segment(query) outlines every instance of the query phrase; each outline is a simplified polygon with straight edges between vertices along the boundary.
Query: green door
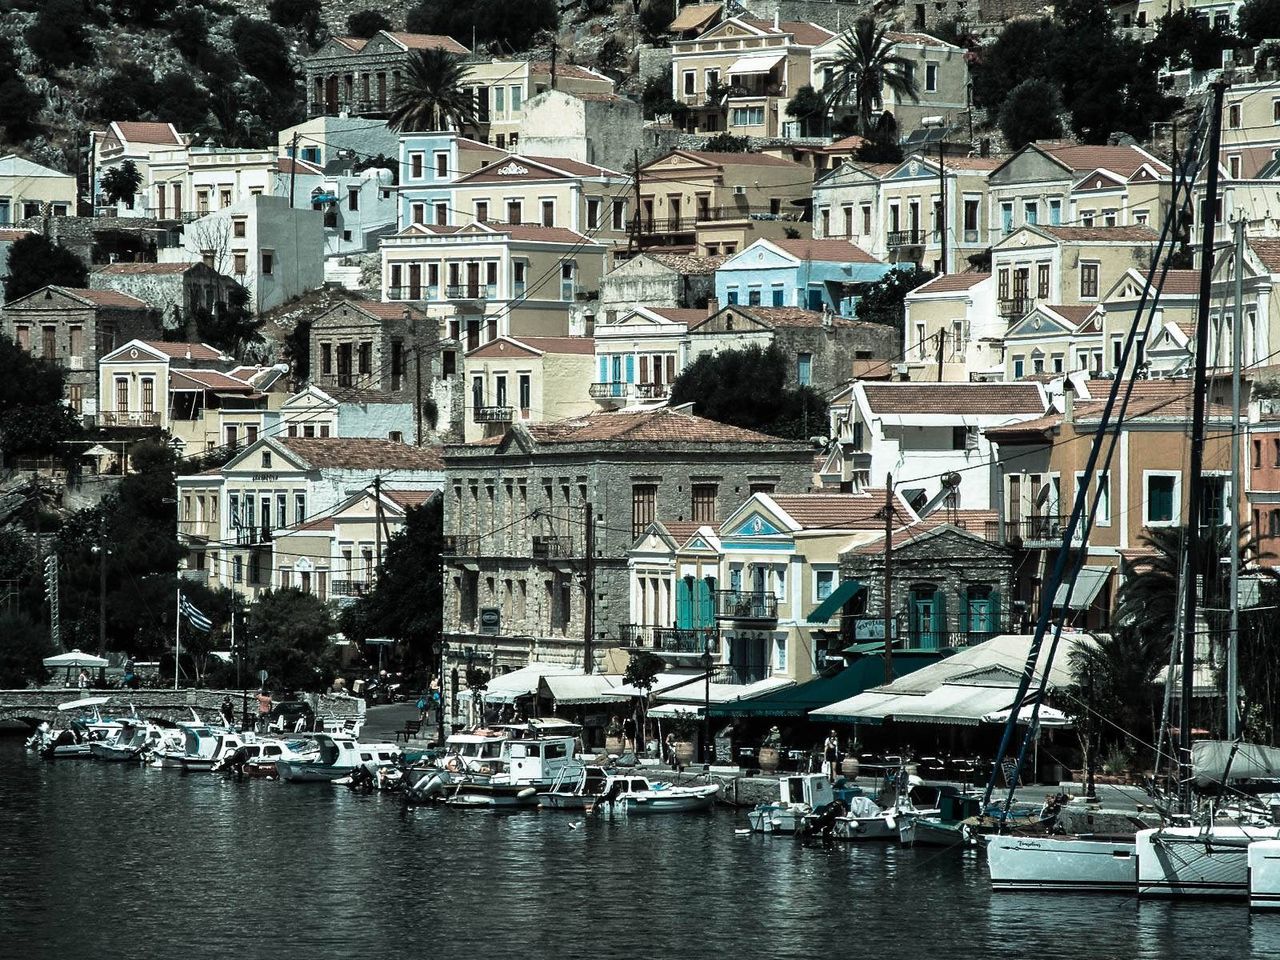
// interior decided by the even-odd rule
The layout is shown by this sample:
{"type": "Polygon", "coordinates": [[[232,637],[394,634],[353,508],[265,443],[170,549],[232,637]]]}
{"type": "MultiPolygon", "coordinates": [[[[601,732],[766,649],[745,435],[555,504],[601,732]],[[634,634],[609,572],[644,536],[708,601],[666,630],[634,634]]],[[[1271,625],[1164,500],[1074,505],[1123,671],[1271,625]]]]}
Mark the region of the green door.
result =
{"type": "Polygon", "coordinates": [[[692,625],[696,628],[708,628],[713,626],[715,619],[714,600],[715,602],[716,581],[715,577],[704,577],[697,581],[696,614],[692,625]]]}
{"type": "Polygon", "coordinates": [[[693,577],[682,577],[677,584],[676,611],[676,627],[680,629],[690,629],[693,624],[694,611],[693,582],[693,577]]]}
{"type": "Polygon", "coordinates": [[[935,603],[933,594],[915,594],[912,601],[913,607],[912,615],[913,619],[911,634],[915,637],[917,648],[928,650],[936,650],[938,645],[935,630],[935,603]]]}

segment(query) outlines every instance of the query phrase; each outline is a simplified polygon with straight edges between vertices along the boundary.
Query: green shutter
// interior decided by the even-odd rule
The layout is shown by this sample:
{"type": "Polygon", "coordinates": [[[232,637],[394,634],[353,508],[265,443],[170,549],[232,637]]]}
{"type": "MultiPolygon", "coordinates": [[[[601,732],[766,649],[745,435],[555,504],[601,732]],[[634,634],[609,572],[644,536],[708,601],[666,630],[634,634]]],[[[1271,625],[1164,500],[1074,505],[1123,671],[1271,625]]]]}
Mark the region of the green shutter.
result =
{"type": "Polygon", "coordinates": [[[709,627],[714,621],[714,578],[706,577],[697,580],[697,599],[695,619],[692,625],[696,628],[709,627]]]}
{"type": "Polygon", "coordinates": [[[988,629],[990,632],[997,633],[1001,631],[1000,606],[1000,599],[997,591],[991,590],[990,597],[988,617],[989,624],[988,629]]]}
{"type": "Polygon", "coordinates": [[[683,576],[677,583],[676,628],[689,629],[692,625],[693,609],[692,578],[683,576]]]}
{"type": "Polygon", "coordinates": [[[933,630],[936,645],[943,645],[947,640],[946,635],[949,628],[947,614],[945,593],[940,590],[934,592],[933,599],[934,603],[933,610],[933,630]]]}

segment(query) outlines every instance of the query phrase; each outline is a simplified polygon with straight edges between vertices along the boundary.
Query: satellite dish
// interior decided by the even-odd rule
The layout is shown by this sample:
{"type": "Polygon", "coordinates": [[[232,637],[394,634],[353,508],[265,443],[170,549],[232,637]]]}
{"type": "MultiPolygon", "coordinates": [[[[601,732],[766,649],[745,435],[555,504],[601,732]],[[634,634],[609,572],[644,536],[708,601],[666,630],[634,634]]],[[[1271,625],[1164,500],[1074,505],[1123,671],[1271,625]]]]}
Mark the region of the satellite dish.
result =
{"type": "Polygon", "coordinates": [[[946,474],[941,478],[942,485],[947,488],[954,489],[960,486],[962,479],[959,473],[953,471],[946,474]]]}

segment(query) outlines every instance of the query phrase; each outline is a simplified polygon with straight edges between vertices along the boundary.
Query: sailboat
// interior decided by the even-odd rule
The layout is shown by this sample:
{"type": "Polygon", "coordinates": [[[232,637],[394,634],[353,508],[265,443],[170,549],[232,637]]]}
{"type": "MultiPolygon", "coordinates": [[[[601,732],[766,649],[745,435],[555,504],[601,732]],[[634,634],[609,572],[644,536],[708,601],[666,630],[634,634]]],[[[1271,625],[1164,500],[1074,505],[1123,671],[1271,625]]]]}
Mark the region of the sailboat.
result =
{"type": "MultiPolygon", "coordinates": [[[[1025,837],[1000,833],[987,838],[987,860],[993,890],[1060,890],[1133,893],[1140,883],[1139,836],[1150,831],[1132,836],[1099,836],[1093,835],[1025,837]]],[[[1193,397],[1194,408],[1190,464],[1190,528],[1183,610],[1183,653],[1181,745],[1185,761],[1189,766],[1190,704],[1195,632],[1197,523],[1202,497],[1202,475],[1210,271],[1212,267],[1215,204],[1206,202],[1202,237],[1201,290],[1193,397]]],[[[1083,486],[1078,492],[1031,644],[1015,707],[1007,723],[984,798],[984,809],[995,786],[996,776],[1012,742],[1016,718],[1023,702],[1032,704],[1032,718],[1015,765],[1020,773],[1035,724],[1049,670],[1047,663],[1039,679],[1040,695],[1026,700],[1036,670],[1050,615],[1048,599],[1064,581],[1070,595],[1075,577],[1063,580],[1077,528],[1083,532],[1081,542],[1087,542],[1097,504],[1086,513],[1087,493],[1083,486]]],[[[1108,432],[1110,417],[1119,397],[1123,372],[1153,285],[1159,290],[1164,280],[1154,283],[1159,257],[1152,266],[1118,365],[1117,374],[1090,453],[1085,475],[1093,475],[1108,432]]],[[[1214,82],[1207,151],[1207,196],[1216,198],[1221,124],[1225,82],[1214,82]]],[[[1176,157],[1173,197],[1157,249],[1162,251],[1169,239],[1181,188],[1190,195],[1194,180],[1192,144],[1188,144],[1187,158],[1179,171],[1176,157]]],[[[1172,861],[1148,854],[1149,888],[1169,880],[1154,876],[1157,864],[1172,861]]],[[[1051,664],[1062,629],[1058,622],[1048,651],[1051,664]]],[[[1115,421],[1121,423],[1133,383],[1131,378],[1115,421]]],[[[1119,435],[1118,425],[1103,470],[1108,466],[1119,435]]]]}

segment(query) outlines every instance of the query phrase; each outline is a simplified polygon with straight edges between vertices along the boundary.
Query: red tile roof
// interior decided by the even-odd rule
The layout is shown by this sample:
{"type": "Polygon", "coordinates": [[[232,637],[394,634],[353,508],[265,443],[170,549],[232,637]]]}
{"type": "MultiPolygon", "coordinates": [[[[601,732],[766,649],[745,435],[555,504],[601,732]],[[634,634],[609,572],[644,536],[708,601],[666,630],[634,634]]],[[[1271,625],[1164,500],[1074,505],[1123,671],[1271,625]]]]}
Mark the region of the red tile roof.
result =
{"type": "Polygon", "coordinates": [[[250,384],[221,372],[212,370],[182,369],[172,369],[170,389],[179,391],[206,390],[240,393],[254,393],[257,389],[250,384]]]}
{"type": "Polygon", "coordinates": [[[200,360],[216,361],[224,358],[223,353],[215,348],[202,343],[193,343],[143,340],[147,346],[173,359],[200,360]]]}
{"type": "Polygon", "coordinates": [[[408,302],[390,302],[351,300],[345,304],[380,319],[403,319],[408,315],[412,318],[420,319],[426,317],[425,310],[408,302]]]}
{"type": "Polygon", "coordinates": [[[387,35],[393,38],[407,48],[413,50],[442,49],[461,54],[470,54],[469,49],[449,36],[402,32],[382,31],[387,35]]]}
{"type": "MultiPolygon", "coordinates": [[[[1166,295],[1189,296],[1199,296],[1199,271],[1191,269],[1169,270],[1164,280],[1161,292],[1166,295]]],[[[1280,242],[1276,245],[1280,250],[1280,242]]]]}
{"type": "MultiPolygon", "coordinates": [[[[814,493],[810,494],[772,494],[771,499],[805,529],[849,529],[882,528],[884,523],[885,490],[868,489],[859,494],[814,493]]],[[[914,519],[914,513],[907,508],[899,493],[894,498],[894,518],[904,521],[914,519]]]]}
{"type": "Polygon", "coordinates": [[[1157,240],[1157,234],[1151,227],[1142,225],[1120,226],[1097,226],[1093,227],[1075,226],[1058,226],[1038,225],[1036,229],[1056,239],[1072,242],[1151,242],[1157,240]]]}
{"type": "Polygon", "coordinates": [[[945,48],[951,45],[939,39],[924,33],[890,31],[886,33],[886,38],[894,43],[918,45],[933,47],[945,48]]]}
{"type": "Polygon", "coordinates": [[[0,229],[0,242],[13,241],[19,240],[28,235],[34,233],[34,230],[24,229],[0,229]]]}
{"type": "Polygon", "coordinates": [[[647,251],[641,254],[663,265],[687,275],[711,275],[729,259],[729,255],[704,256],[647,251]]]}
{"type": "Polygon", "coordinates": [[[442,469],[441,448],[428,446],[420,447],[388,440],[357,438],[306,438],[287,437],[277,438],[278,442],[313,467],[323,468],[370,469],[412,469],[438,471],[442,469]]]}
{"type": "MultiPolygon", "coordinates": [[[[527,429],[537,442],[544,444],[628,443],[681,444],[685,443],[732,444],[779,444],[798,447],[802,446],[789,441],[699,417],[685,412],[665,408],[654,411],[602,413],[564,420],[526,425],[527,429]]],[[[495,445],[502,439],[494,437],[471,445],[495,445]]]]}
{"type": "Polygon", "coordinates": [[[707,524],[689,521],[668,521],[664,520],[659,522],[678,544],[683,544],[693,537],[701,527],[707,524]]]}
{"type": "Polygon", "coordinates": [[[140,299],[124,293],[113,290],[98,290],[81,288],[61,287],[53,288],[71,296],[86,300],[97,306],[140,309],[147,309],[148,305],[140,299]]]}
{"type": "Polygon", "coordinates": [[[1247,242],[1254,254],[1271,273],[1280,273],[1280,239],[1268,238],[1249,238],[1247,242]]]}
{"type": "Polygon", "coordinates": [[[439,494],[440,491],[395,489],[383,487],[383,493],[394,502],[407,509],[419,507],[427,503],[439,494]]]}
{"type": "Polygon", "coordinates": [[[644,307],[648,311],[674,323],[692,324],[706,317],[706,311],[701,309],[657,307],[644,307]]]}
{"type": "Polygon", "coordinates": [[[804,164],[765,154],[744,152],[728,152],[677,150],[676,153],[698,159],[710,163],[724,166],[737,165],[780,166],[784,167],[808,169],[804,164]]]}
{"type": "Polygon", "coordinates": [[[575,176],[592,177],[608,177],[623,178],[626,174],[596,165],[567,158],[536,156],[516,155],[515,159],[526,159],[542,165],[545,165],[575,176]]]}
{"type": "Polygon", "coordinates": [[[92,272],[96,274],[115,275],[180,275],[196,268],[201,263],[195,262],[151,263],[140,263],[118,262],[99,267],[92,272]]]}
{"type": "Polygon", "coordinates": [[[866,139],[858,135],[851,135],[835,141],[827,145],[823,148],[824,152],[831,153],[853,152],[868,142],[866,139]]]}
{"type": "Polygon", "coordinates": [[[725,309],[731,309],[755,319],[773,328],[806,328],[827,326],[844,328],[861,327],[872,328],[879,325],[848,319],[844,317],[796,307],[752,306],[732,305],[725,309]]]}
{"type": "Polygon", "coordinates": [[[1078,327],[1097,308],[1089,305],[1052,305],[1046,304],[1045,307],[1078,327]]]}
{"type": "Polygon", "coordinates": [[[769,241],[787,253],[802,260],[822,262],[843,263],[880,263],[877,259],[850,241],[842,239],[778,239],[769,241]]]}
{"type": "Polygon", "coordinates": [[[593,244],[598,242],[571,229],[558,227],[548,227],[531,224],[512,225],[508,224],[490,224],[497,232],[508,234],[512,239],[535,242],[570,244],[593,244]]]}
{"type": "Polygon", "coordinates": [[[991,273],[975,272],[964,272],[937,276],[910,292],[914,294],[954,292],[970,289],[978,284],[991,277],[991,273]]]}
{"type": "MultiPolygon", "coordinates": [[[[557,77],[562,78],[593,80],[604,82],[608,82],[608,78],[588,68],[573,64],[557,63],[556,69],[557,77]]],[[[549,61],[531,61],[529,65],[531,72],[550,74],[551,65],[549,61]]],[[[572,96],[580,96],[580,94],[573,93],[572,96]]]]}
{"type": "Polygon", "coordinates": [[[1100,168],[1128,177],[1144,165],[1149,164],[1162,174],[1171,171],[1166,164],[1133,146],[1119,145],[1036,144],[1044,151],[1070,167],[1074,172],[1085,173],[1100,168]]]}
{"type": "Polygon", "coordinates": [[[1019,383],[937,383],[919,384],[902,382],[864,384],[863,389],[871,410],[876,413],[971,415],[1042,414],[1046,409],[1040,389],[1035,384],[1019,383]]]}
{"type": "Polygon", "coordinates": [[[125,141],[130,142],[153,144],[167,144],[182,145],[182,141],[171,124],[158,122],[120,121],[113,124],[125,141]]]}
{"type": "Polygon", "coordinates": [[[277,171],[281,174],[295,174],[309,176],[322,176],[324,171],[320,166],[300,159],[286,156],[277,157],[277,171]]]}
{"type": "Polygon", "coordinates": [[[796,43],[802,45],[815,46],[823,43],[833,38],[836,34],[816,24],[802,21],[780,21],[776,28],[772,20],[755,19],[743,17],[738,19],[770,34],[790,33],[794,36],[796,43]]]}

